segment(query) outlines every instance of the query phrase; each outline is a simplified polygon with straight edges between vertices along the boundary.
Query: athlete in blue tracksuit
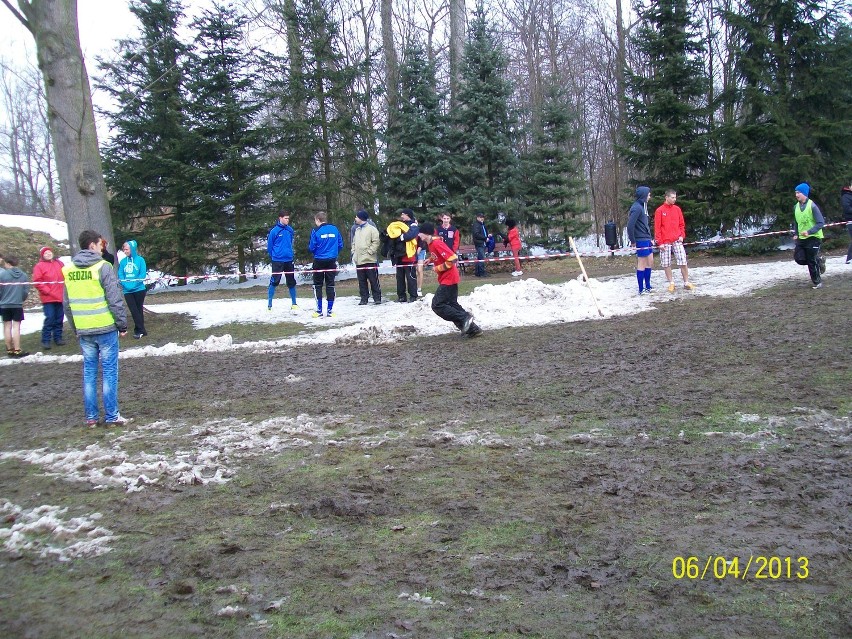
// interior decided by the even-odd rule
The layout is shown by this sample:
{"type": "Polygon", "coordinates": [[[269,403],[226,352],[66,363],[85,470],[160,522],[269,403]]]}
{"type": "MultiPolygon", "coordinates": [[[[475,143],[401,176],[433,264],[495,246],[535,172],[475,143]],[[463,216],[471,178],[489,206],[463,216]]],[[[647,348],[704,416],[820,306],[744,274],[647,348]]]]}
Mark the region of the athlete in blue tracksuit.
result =
{"type": "Polygon", "coordinates": [[[290,225],[290,214],[284,211],[280,211],[277,224],[269,232],[267,240],[267,251],[270,257],[272,265],[272,274],[268,289],[268,309],[272,309],[272,301],[277,287],[280,283],[282,273],[284,273],[291,300],[291,308],[297,311],[296,292],[296,282],[294,268],[294,255],[293,246],[294,230],[290,225]]]}
{"type": "Polygon", "coordinates": [[[320,212],[315,215],[316,228],[312,230],[309,242],[309,250],[314,254],[313,271],[314,269],[313,280],[316,298],[317,309],[313,316],[322,317],[323,282],[325,284],[327,299],[326,317],[333,317],[332,310],[335,297],[335,280],[338,254],[345,244],[337,227],[327,222],[327,216],[325,212],[320,212]]]}
{"type": "Polygon", "coordinates": [[[646,186],[639,186],[636,190],[636,200],[630,207],[627,228],[629,242],[637,248],[637,263],[636,275],[640,294],[649,293],[653,290],[650,282],[653,265],[653,256],[652,239],[647,208],[647,203],[650,198],[651,192],[650,188],[646,186]]]}

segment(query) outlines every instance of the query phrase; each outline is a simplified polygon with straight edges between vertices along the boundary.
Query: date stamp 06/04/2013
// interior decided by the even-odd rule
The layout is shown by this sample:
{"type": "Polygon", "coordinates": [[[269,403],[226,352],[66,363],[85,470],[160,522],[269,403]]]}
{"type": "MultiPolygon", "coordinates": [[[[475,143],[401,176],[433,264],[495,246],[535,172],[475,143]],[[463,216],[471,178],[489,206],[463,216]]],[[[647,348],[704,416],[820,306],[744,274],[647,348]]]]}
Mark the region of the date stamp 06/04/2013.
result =
{"type": "Polygon", "coordinates": [[[694,556],[675,556],[672,561],[672,574],[675,579],[701,580],[708,579],[734,579],[745,580],[749,579],[766,580],[794,579],[804,580],[810,576],[808,557],[804,557],[751,555],[747,557],[715,555],[710,555],[705,558],[694,556]]]}

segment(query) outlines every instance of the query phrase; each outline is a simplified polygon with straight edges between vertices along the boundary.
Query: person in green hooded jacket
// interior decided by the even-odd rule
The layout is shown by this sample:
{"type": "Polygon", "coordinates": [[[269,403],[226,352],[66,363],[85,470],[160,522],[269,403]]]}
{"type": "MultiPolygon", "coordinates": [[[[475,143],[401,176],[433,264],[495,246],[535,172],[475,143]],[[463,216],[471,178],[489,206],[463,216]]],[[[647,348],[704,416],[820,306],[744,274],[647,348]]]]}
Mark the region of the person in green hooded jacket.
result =
{"type": "Polygon", "coordinates": [[[824,235],[822,229],[826,222],[817,204],[809,199],[810,187],[807,183],[801,183],[795,187],[795,195],[797,202],[794,209],[796,248],[796,253],[803,256],[803,261],[807,264],[812,283],[812,288],[817,289],[822,288],[821,274],[825,272],[825,257],[820,254],[821,243],[824,235]]]}

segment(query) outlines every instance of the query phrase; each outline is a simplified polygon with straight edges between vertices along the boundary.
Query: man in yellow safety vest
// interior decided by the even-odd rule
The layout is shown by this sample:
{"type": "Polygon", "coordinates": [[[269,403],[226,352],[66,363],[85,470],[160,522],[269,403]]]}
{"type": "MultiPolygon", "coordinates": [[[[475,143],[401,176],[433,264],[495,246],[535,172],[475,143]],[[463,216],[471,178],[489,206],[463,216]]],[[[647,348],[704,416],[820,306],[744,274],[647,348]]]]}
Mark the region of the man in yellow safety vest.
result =
{"type": "Polygon", "coordinates": [[[131,421],[120,414],[118,404],[118,366],[119,336],[125,336],[127,329],[126,312],[118,278],[112,266],[102,258],[104,238],[96,231],[86,230],[79,235],[80,252],[72,258],[72,264],[62,268],[65,281],[64,306],[67,319],[72,329],[78,338],[83,356],[83,395],[87,426],[94,427],[99,423],[97,384],[99,364],[103,370],[102,390],[105,415],[104,421],[107,426],[121,426],[131,421]]]}

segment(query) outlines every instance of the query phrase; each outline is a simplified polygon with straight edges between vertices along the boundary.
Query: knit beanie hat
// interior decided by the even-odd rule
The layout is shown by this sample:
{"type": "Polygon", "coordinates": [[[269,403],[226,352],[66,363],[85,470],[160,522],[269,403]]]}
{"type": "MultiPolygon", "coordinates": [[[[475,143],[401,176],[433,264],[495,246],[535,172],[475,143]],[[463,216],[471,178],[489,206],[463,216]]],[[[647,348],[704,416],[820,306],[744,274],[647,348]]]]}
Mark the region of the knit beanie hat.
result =
{"type": "Polygon", "coordinates": [[[45,252],[50,251],[52,252],[52,249],[49,247],[44,246],[46,247],[41,247],[40,252],[40,256],[43,260],[45,252]]]}
{"type": "Polygon", "coordinates": [[[810,187],[807,183],[801,183],[795,187],[795,191],[798,192],[802,193],[804,196],[809,197],[810,187]]]}
{"type": "Polygon", "coordinates": [[[356,217],[360,219],[361,220],[366,221],[369,219],[369,215],[366,211],[362,210],[360,210],[356,213],[356,217]]]}
{"type": "Polygon", "coordinates": [[[434,235],[435,231],[434,223],[429,222],[425,222],[419,225],[419,231],[427,235],[434,235]]]}

